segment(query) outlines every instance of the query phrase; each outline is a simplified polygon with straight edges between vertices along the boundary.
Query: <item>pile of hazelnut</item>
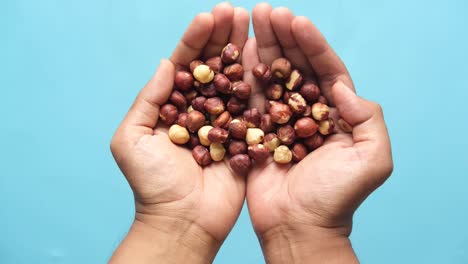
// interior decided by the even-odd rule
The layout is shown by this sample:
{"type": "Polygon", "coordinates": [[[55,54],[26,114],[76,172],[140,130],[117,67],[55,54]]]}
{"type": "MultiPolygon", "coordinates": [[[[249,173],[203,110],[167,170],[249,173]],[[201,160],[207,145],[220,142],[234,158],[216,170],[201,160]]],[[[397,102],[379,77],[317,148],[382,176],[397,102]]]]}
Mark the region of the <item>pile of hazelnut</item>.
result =
{"type": "Polygon", "coordinates": [[[290,62],[284,58],[277,58],[271,66],[261,63],[254,67],[253,74],[264,87],[267,100],[266,113],[262,114],[257,108],[248,108],[248,101],[252,90],[251,85],[243,81],[244,70],[242,65],[238,62],[241,56],[239,47],[229,43],[222,51],[220,56],[210,58],[205,61],[198,60],[192,61],[187,69],[177,69],[174,81],[174,88],[167,103],[160,107],[160,121],[169,126],[168,136],[173,143],[191,148],[193,157],[199,165],[206,166],[215,161],[223,161],[227,151],[230,155],[229,163],[233,171],[240,174],[247,174],[253,163],[259,164],[265,162],[273,151],[273,161],[282,164],[300,161],[309,153],[322,145],[325,137],[334,131],[334,121],[329,116],[329,109],[326,98],[322,96],[319,88],[314,81],[305,81],[301,73],[296,69],[292,69],[290,62]]]}

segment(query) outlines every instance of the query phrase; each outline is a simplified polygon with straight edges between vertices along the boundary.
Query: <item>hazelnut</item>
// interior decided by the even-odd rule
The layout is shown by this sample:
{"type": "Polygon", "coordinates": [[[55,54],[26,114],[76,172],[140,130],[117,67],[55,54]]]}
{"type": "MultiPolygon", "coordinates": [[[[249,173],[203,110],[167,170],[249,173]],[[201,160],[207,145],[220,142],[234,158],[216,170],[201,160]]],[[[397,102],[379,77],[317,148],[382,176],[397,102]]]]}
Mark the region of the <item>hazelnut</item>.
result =
{"type": "Polygon", "coordinates": [[[224,143],[226,142],[229,135],[229,132],[226,130],[218,127],[214,127],[209,131],[208,136],[209,141],[213,143],[224,143]]]}
{"type": "Polygon", "coordinates": [[[247,130],[245,139],[247,144],[249,145],[262,143],[262,142],[264,138],[264,133],[261,129],[257,128],[248,128],[247,130]]]}
{"type": "Polygon", "coordinates": [[[226,129],[230,128],[229,127],[229,125],[232,120],[231,116],[228,111],[225,111],[217,117],[216,118],[212,123],[213,126],[216,127],[220,127],[226,129]]]}
{"type": "Polygon", "coordinates": [[[258,163],[262,163],[266,161],[268,158],[270,154],[270,152],[268,148],[261,144],[253,144],[255,145],[250,145],[248,148],[248,155],[254,160],[258,163]]]}
{"type": "Polygon", "coordinates": [[[196,67],[200,65],[204,64],[203,61],[199,60],[195,60],[191,62],[189,66],[191,72],[193,73],[196,67]]]}
{"type": "Polygon", "coordinates": [[[240,139],[245,139],[247,131],[247,126],[244,121],[242,121],[238,119],[234,119],[230,122],[229,126],[229,130],[230,134],[233,138],[240,139]]]}
{"type": "Polygon", "coordinates": [[[305,138],[309,137],[313,135],[317,132],[318,126],[315,121],[311,118],[307,117],[302,117],[295,122],[294,127],[295,132],[298,137],[305,138]]]}
{"type": "Polygon", "coordinates": [[[265,91],[265,95],[267,99],[272,100],[279,100],[283,95],[283,87],[279,84],[271,84],[270,87],[269,85],[265,91]]]}
{"type": "Polygon", "coordinates": [[[211,129],[213,129],[213,127],[208,125],[204,125],[206,126],[202,126],[198,131],[198,137],[201,145],[208,146],[212,143],[209,141],[208,134],[211,129]]]}
{"type": "Polygon", "coordinates": [[[265,135],[263,145],[268,148],[270,152],[273,152],[279,145],[280,147],[281,142],[278,138],[276,134],[274,133],[267,133],[269,134],[265,135]]]}
{"type": "Polygon", "coordinates": [[[178,111],[176,107],[174,105],[170,104],[166,104],[162,106],[161,105],[159,116],[161,121],[166,125],[172,125],[177,120],[178,116],[178,111]]]}
{"type": "Polygon", "coordinates": [[[213,83],[209,83],[211,84],[206,84],[199,87],[198,89],[200,93],[201,94],[206,97],[213,97],[217,96],[217,92],[215,87],[213,83]]]}
{"type": "Polygon", "coordinates": [[[310,117],[312,114],[311,110],[311,106],[307,105],[305,110],[304,113],[301,114],[305,117],[310,117]]]}
{"type": "Polygon", "coordinates": [[[256,108],[253,108],[246,110],[243,112],[243,116],[247,126],[249,128],[259,127],[260,125],[261,119],[261,115],[258,109],[256,108]]]}
{"type": "Polygon", "coordinates": [[[181,145],[186,143],[189,141],[190,137],[189,133],[185,127],[180,126],[176,124],[173,124],[169,129],[168,135],[170,139],[173,143],[181,145]]]}
{"type": "Polygon", "coordinates": [[[240,48],[235,45],[231,43],[228,43],[223,49],[221,53],[221,58],[224,63],[229,64],[235,63],[239,58],[240,56],[240,48]]]}
{"type": "Polygon", "coordinates": [[[287,145],[291,145],[295,141],[296,137],[295,131],[293,127],[289,125],[284,125],[277,129],[277,135],[279,139],[283,144],[287,145]]]}
{"type": "Polygon", "coordinates": [[[204,105],[207,99],[203,96],[198,96],[191,101],[191,105],[195,111],[196,110],[202,112],[202,113],[205,112],[205,107],[204,105]]]}
{"type": "Polygon", "coordinates": [[[352,127],[349,123],[344,120],[345,119],[340,118],[337,122],[338,125],[343,132],[348,133],[352,133],[353,128],[352,127]]]}
{"type": "Polygon", "coordinates": [[[318,133],[317,133],[312,136],[305,139],[304,138],[304,143],[310,151],[312,151],[318,148],[323,145],[324,141],[324,140],[323,136],[318,133]]]}
{"type": "Polygon", "coordinates": [[[193,99],[197,97],[198,93],[196,90],[191,90],[187,92],[184,95],[187,101],[187,102],[191,102],[193,99]]]}
{"type": "Polygon", "coordinates": [[[283,124],[287,123],[290,119],[292,115],[292,113],[288,105],[281,103],[273,101],[269,101],[269,113],[271,116],[272,121],[278,124],[283,124]]]}
{"type": "Polygon", "coordinates": [[[290,96],[292,93],[289,91],[285,91],[283,94],[283,102],[288,103],[290,96]]]}
{"type": "Polygon", "coordinates": [[[224,74],[218,73],[220,74],[216,74],[213,81],[213,84],[217,91],[223,94],[231,94],[232,92],[232,86],[230,81],[224,74]]]}
{"type": "Polygon", "coordinates": [[[212,163],[212,159],[210,153],[207,148],[200,145],[197,146],[192,149],[192,155],[195,161],[201,166],[206,166],[212,163]]]}
{"type": "Polygon", "coordinates": [[[244,72],[243,67],[241,64],[237,63],[228,66],[224,68],[223,72],[228,78],[230,80],[233,82],[235,81],[239,81],[242,79],[244,72]]]}
{"type": "Polygon", "coordinates": [[[205,119],[206,121],[204,114],[199,111],[195,110],[194,110],[187,114],[186,125],[187,129],[191,132],[193,133],[197,131],[199,129],[205,124],[205,119]]]}
{"type": "Polygon", "coordinates": [[[271,67],[271,70],[274,76],[281,79],[288,79],[291,73],[291,63],[285,58],[278,58],[274,60],[271,67]]]}
{"type": "Polygon", "coordinates": [[[184,111],[187,107],[187,101],[184,95],[178,91],[176,90],[174,90],[171,94],[169,98],[169,101],[177,107],[180,112],[184,111]]]}
{"type": "Polygon", "coordinates": [[[305,99],[298,93],[292,93],[289,97],[288,104],[291,109],[292,112],[296,114],[301,114],[305,112],[307,105],[305,99]]]}
{"type": "Polygon", "coordinates": [[[259,126],[265,133],[269,133],[274,131],[276,127],[271,118],[271,115],[269,114],[263,114],[261,117],[260,126],[259,126]]]}
{"type": "Polygon", "coordinates": [[[264,83],[268,83],[271,79],[272,77],[272,73],[270,67],[264,63],[260,63],[256,65],[252,70],[253,75],[260,81],[264,83]]]}
{"type": "Polygon", "coordinates": [[[226,106],[227,108],[227,109],[231,115],[238,115],[242,113],[247,107],[247,103],[235,97],[231,97],[228,101],[226,106]]]}
{"type": "Polygon", "coordinates": [[[239,154],[243,154],[247,153],[247,144],[244,142],[246,141],[238,140],[232,140],[229,144],[228,150],[230,155],[234,156],[235,155],[239,154]]]}
{"type": "Polygon", "coordinates": [[[313,104],[311,108],[312,116],[315,120],[320,121],[325,120],[328,118],[330,110],[328,106],[322,103],[316,102],[318,103],[313,104]]]}
{"type": "Polygon", "coordinates": [[[221,72],[224,66],[220,56],[215,56],[217,57],[213,57],[207,60],[206,60],[205,64],[214,72],[217,73],[221,72]]]}
{"type": "Polygon", "coordinates": [[[218,97],[213,97],[207,99],[204,104],[205,108],[205,109],[209,114],[216,115],[220,114],[225,111],[225,109],[224,102],[218,97]]]}
{"type": "Polygon", "coordinates": [[[176,122],[176,124],[177,124],[183,127],[186,127],[186,122],[188,114],[186,113],[180,113],[178,116],[178,118],[176,122]]]}
{"type": "Polygon", "coordinates": [[[195,148],[196,146],[200,145],[200,142],[197,135],[193,134],[190,134],[190,138],[188,142],[187,141],[187,146],[191,149],[195,148]]]}
{"type": "Polygon", "coordinates": [[[301,73],[297,70],[296,69],[292,71],[285,85],[287,89],[292,91],[293,90],[297,89],[302,83],[303,78],[301,73]]]}
{"type": "Polygon", "coordinates": [[[210,155],[212,160],[215,161],[220,161],[224,159],[225,153],[226,151],[223,145],[219,143],[212,143],[210,146],[210,155]]]}
{"type": "Polygon", "coordinates": [[[328,119],[320,121],[318,125],[318,131],[323,135],[328,135],[332,133],[333,133],[334,129],[334,123],[333,119],[329,118],[328,119]]]}
{"type": "Polygon", "coordinates": [[[308,152],[308,151],[305,145],[301,143],[295,143],[291,149],[292,155],[292,159],[294,162],[298,162],[305,158],[307,156],[308,152]]]}
{"type": "Polygon", "coordinates": [[[174,84],[179,90],[183,91],[187,91],[191,89],[193,85],[194,81],[194,79],[191,73],[184,71],[177,71],[174,80],[174,84]]]}
{"type": "Polygon", "coordinates": [[[246,154],[239,154],[232,156],[229,161],[230,165],[230,166],[234,172],[240,175],[247,175],[251,167],[251,161],[248,155],[246,154]]]}
{"type": "Polygon", "coordinates": [[[321,95],[320,97],[319,95],[318,102],[322,103],[326,105],[328,105],[328,100],[325,98],[327,97],[325,97],[321,95]]]}
{"type": "Polygon", "coordinates": [[[188,106],[186,112],[189,113],[195,110],[193,108],[190,104],[189,108],[188,106]]]}
{"type": "Polygon", "coordinates": [[[198,80],[200,83],[204,84],[208,83],[212,81],[214,77],[214,73],[207,65],[201,64],[196,67],[193,72],[193,75],[197,81],[198,80]]]}
{"type": "Polygon", "coordinates": [[[240,99],[247,99],[250,97],[252,88],[251,87],[248,83],[241,81],[236,81],[238,82],[234,82],[232,86],[233,95],[240,99]]]}
{"type": "Polygon", "coordinates": [[[274,150],[274,154],[273,158],[275,162],[282,164],[286,164],[291,162],[292,158],[292,153],[287,146],[283,145],[281,145],[274,150]]]}
{"type": "Polygon", "coordinates": [[[316,83],[312,81],[306,81],[301,87],[299,93],[304,97],[307,102],[312,103],[313,103],[317,101],[320,95],[320,90],[316,83]]]}

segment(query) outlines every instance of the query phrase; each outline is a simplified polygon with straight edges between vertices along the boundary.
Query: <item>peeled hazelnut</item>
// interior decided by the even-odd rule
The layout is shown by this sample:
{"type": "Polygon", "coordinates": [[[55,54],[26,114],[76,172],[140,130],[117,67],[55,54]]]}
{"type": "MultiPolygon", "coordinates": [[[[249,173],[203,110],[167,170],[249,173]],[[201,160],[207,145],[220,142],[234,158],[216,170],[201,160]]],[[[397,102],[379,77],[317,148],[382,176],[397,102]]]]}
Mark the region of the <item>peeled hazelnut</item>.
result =
{"type": "Polygon", "coordinates": [[[309,137],[313,135],[317,132],[318,126],[315,121],[311,118],[307,117],[302,117],[295,122],[294,127],[295,132],[298,137],[305,138],[309,137]]]}
{"type": "Polygon", "coordinates": [[[230,81],[224,74],[218,73],[220,74],[216,74],[213,81],[214,86],[218,92],[225,94],[231,94],[232,92],[232,86],[230,81]]]}
{"type": "Polygon", "coordinates": [[[225,111],[217,117],[216,118],[212,123],[214,127],[220,127],[226,129],[228,129],[229,125],[232,120],[231,116],[228,111],[225,111]]]}
{"type": "Polygon", "coordinates": [[[255,145],[250,145],[248,148],[248,155],[254,160],[258,163],[262,163],[266,161],[268,158],[270,154],[270,152],[268,148],[261,144],[253,144],[255,145]]]}
{"type": "Polygon", "coordinates": [[[288,104],[291,109],[292,112],[297,114],[301,114],[305,112],[307,105],[305,99],[298,93],[292,93],[289,97],[288,104]]]}
{"type": "Polygon", "coordinates": [[[223,145],[219,143],[212,143],[210,146],[210,155],[212,160],[215,161],[220,161],[224,159],[225,153],[226,151],[223,145]]]}
{"type": "Polygon", "coordinates": [[[187,102],[191,102],[193,99],[197,97],[198,93],[196,90],[191,90],[187,92],[184,95],[187,101],[187,102]]]}
{"type": "Polygon", "coordinates": [[[232,97],[228,100],[227,105],[227,109],[231,115],[238,115],[242,113],[247,107],[247,103],[235,97],[232,97]]]}
{"type": "Polygon", "coordinates": [[[283,145],[281,145],[274,150],[274,154],[273,158],[275,162],[282,164],[286,164],[291,162],[292,158],[292,153],[287,146],[283,145]]]}
{"type": "Polygon", "coordinates": [[[327,97],[325,97],[321,95],[320,97],[319,95],[318,102],[319,102],[323,104],[328,105],[328,100],[325,98],[327,97]]]}
{"type": "Polygon", "coordinates": [[[249,145],[262,143],[262,142],[264,138],[264,133],[261,129],[257,128],[248,128],[247,131],[245,139],[247,144],[249,145]]]}
{"type": "Polygon", "coordinates": [[[208,83],[212,81],[214,77],[214,73],[207,65],[201,64],[196,67],[193,72],[193,75],[197,81],[198,80],[200,83],[204,84],[208,83]]]}
{"type": "Polygon", "coordinates": [[[186,125],[187,129],[191,132],[193,133],[195,132],[202,127],[205,123],[205,118],[204,114],[199,111],[195,110],[194,110],[187,114],[186,125]]]}
{"type": "Polygon", "coordinates": [[[210,68],[213,72],[217,73],[221,72],[224,66],[220,56],[215,56],[217,57],[213,57],[207,60],[206,60],[205,64],[210,67],[210,68]]]}
{"type": "Polygon", "coordinates": [[[234,119],[230,122],[229,127],[229,131],[232,137],[238,139],[245,139],[247,131],[247,126],[244,121],[242,121],[238,119],[234,119]]]}
{"type": "Polygon", "coordinates": [[[252,109],[245,110],[243,114],[244,119],[248,128],[260,127],[261,118],[261,115],[258,109],[256,108],[250,108],[252,109]]]}
{"type": "Polygon", "coordinates": [[[200,93],[201,94],[206,97],[213,97],[217,96],[217,92],[215,87],[213,83],[211,83],[209,84],[201,85],[198,89],[200,93]]]}
{"type": "Polygon", "coordinates": [[[345,119],[340,118],[337,122],[338,125],[343,132],[348,133],[352,133],[353,128],[352,127],[349,123],[344,120],[345,119]]]}
{"type": "Polygon", "coordinates": [[[323,135],[328,135],[332,133],[333,133],[334,129],[334,123],[333,119],[330,118],[319,122],[318,127],[318,131],[323,135]]]}
{"type": "Polygon", "coordinates": [[[266,88],[265,93],[266,98],[270,100],[279,100],[283,95],[283,87],[279,84],[272,84],[266,88]]]}
{"type": "Polygon", "coordinates": [[[283,144],[287,145],[291,145],[295,141],[296,137],[295,131],[293,127],[289,125],[284,125],[277,129],[277,135],[279,139],[283,144]]]}
{"type": "Polygon", "coordinates": [[[187,141],[187,146],[191,149],[195,148],[196,146],[200,145],[200,142],[197,135],[193,134],[190,134],[190,138],[188,142],[187,141]]]}
{"type": "Polygon", "coordinates": [[[244,142],[246,141],[238,140],[232,140],[229,144],[228,150],[230,155],[234,156],[235,155],[239,154],[243,154],[247,153],[247,144],[244,142]]]}
{"type": "Polygon", "coordinates": [[[266,133],[269,133],[274,131],[276,127],[271,118],[271,115],[269,114],[263,114],[261,118],[260,125],[259,127],[266,133]]]}
{"type": "Polygon", "coordinates": [[[212,163],[212,159],[210,153],[207,148],[200,145],[197,146],[192,149],[192,155],[195,161],[201,166],[206,166],[212,163]]]}
{"type": "Polygon", "coordinates": [[[242,79],[244,72],[243,67],[241,64],[237,63],[235,63],[224,68],[223,72],[228,78],[230,80],[233,82],[235,81],[239,81],[242,79]]]}
{"type": "Polygon", "coordinates": [[[214,127],[209,131],[208,136],[209,141],[213,143],[224,143],[226,142],[229,135],[229,132],[226,130],[218,127],[214,127]]]}
{"type": "Polygon", "coordinates": [[[292,155],[292,159],[294,162],[298,162],[305,158],[307,156],[308,152],[308,151],[305,145],[301,143],[295,143],[291,149],[292,155]]]}
{"type": "Polygon", "coordinates": [[[203,61],[199,60],[195,60],[191,62],[189,66],[190,67],[190,71],[193,73],[196,67],[200,65],[204,64],[203,61]]]}
{"type": "Polygon", "coordinates": [[[169,98],[169,101],[177,107],[180,112],[181,112],[187,108],[187,102],[185,97],[183,94],[176,90],[174,90],[171,94],[169,98]]]}
{"type": "Polygon", "coordinates": [[[307,102],[312,103],[313,103],[317,101],[320,95],[320,90],[316,83],[312,81],[306,81],[301,87],[299,93],[304,97],[307,102]]]}
{"type": "Polygon", "coordinates": [[[224,63],[229,64],[235,63],[239,58],[240,56],[240,49],[235,45],[231,43],[228,43],[223,49],[221,53],[221,58],[224,63]]]}
{"type": "Polygon", "coordinates": [[[229,162],[232,169],[235,173],[242,175],[246,175],[249,171],[251,167],[251,161],[248,155],[246,154],[237,154],[230,158],[229,162]]]}
{"type": "Polygon", "coordinates": [[[188,114],[186,113],[180,113],[178,116],[178,118],[176,122],[176,124],[177,124],[183,127],[186,127],[186,122],[188,114]]]}
{"type": "Polygon", "coordinates": [[[172,125],[177,120],[178,116],[178,111],[176,107],[174,105],[170,104],[165,104],[160,108],[160,112],[159,116],[161,121],[166,125],[172,125]]]}
{"type": "Polygon", "coordinates": [[[285,85],[287,89],[292,91],[293,90],[297,89],[302,83],[303,77],[302,79],[302,74],[297,70],[296,69],[292,71],[285,85]]]}
{"type": "Polygon", "coordinates": [[[209,131],[214,128],[213,127],[208,125],[206,125],[202,127],[198,130],[198,136],[200,143],[201,144],[205,146],[209,146],[211,143],[208,137],[209,131]]]}
{"type": "Polygon", "coordinates": [[[218,97],[213,97],[207,99],[204,104],[205,108],[205,110],[209,113],[213,115],[217,115],[222,113],[225,109],[224,102],[218,97]]]}
{"type": "Polygon", "coordinates": [[[232,89],[233,93],[237,98],[242,99],[247,99],[250,97],[251,93],[251,87],[248,83],[241,81],[237,81],[232,84],[232,89]]]}
{"type": "Polygon", "coordinates": [[[272,121],[278,124],[284,124],[288,122],[292,115],[292,113],[288,105],[281,103],[273,101],[269,101],[269,112],[271,116],[272,121]]]}
{"type": "Polygon", "coordinates": [[[193,85],[194,79],[191,73],[184,71],[178,71],[175,76],[174,83],[177,88],[182,91],[186,91],[190,90],[193,85]]]}
{"type": "Polygon", "coordinates": [[[313,118],[318,121],[326,120],[328,118],[330,110],[328,106],[322,103],[316,102],[318,103],[313,104],[311,108],[313,118]]]}
{"type": "Polygon", "coordinates": [[[193,109],[192,105],[191,105],[188,107],[187,108],[186,112],[189,113],[195,110],[193,109]]]}
{"type": "Polygon", "coordinates": [[[266,83],[270,81],[272,77],[272,73],[270,67],[267,65],[263,63],[260,63],[256,65],[252,70],[253,75],[260,81],[264,83],[266,83]]]}
{"type": "Polygon", "coordinates": [[[285,58],[278,58],[274,60],[271,67],[271,70],[274,76],[281,79],[288,79],[291,73],[291,63],[285,58]]]}
{"type": "Polygon", "coordinates": [[[173,143],[181,145],[186,143],[189,141],[190,137],[189,133],[185,127],[180,126],[176,124],[173,124],[169,129],[168,135],[170,139],[173,143]]]}
{"type": "Polygon", "coordinates": [[[207,99],[203,96],[199,96],[197,97],[191,101],[191,104],[194,110],[196,110],[202,112],[202,113],[205,112],[205,107],[204,105],[207,99]]]}
{"type": "Polygon", "coordinates": [[[269,134],[265,135],[263,145],[268,148],[270,152],[273,152],[281,143],[281,141],[280,141],[275,133],[267,133],[269,134]]]}
{"type": "Polygon", "coordinates": [[[324,141],[324,140],[323,136],[318,133],[317,133],[312,136],[305,139],[304,142],[304,143],[310,151],[312,151],[318,148],[323,145],[324,141]]]}

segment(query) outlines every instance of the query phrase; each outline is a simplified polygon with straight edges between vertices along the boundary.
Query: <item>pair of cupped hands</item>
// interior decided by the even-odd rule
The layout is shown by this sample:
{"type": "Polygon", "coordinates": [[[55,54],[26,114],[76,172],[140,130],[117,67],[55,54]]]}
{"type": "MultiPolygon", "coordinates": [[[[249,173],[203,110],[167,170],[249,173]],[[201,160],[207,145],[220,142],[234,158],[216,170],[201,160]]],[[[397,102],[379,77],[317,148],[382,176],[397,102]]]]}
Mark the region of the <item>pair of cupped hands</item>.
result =
{"type": "Polygon", "coordinates": [[[214,7],[211,13],[202,13],[196,16],[177,45],[169,60],[162,60],[154,76],[141,91],[114,136],[111,145],[112,153],[134,192],[136,212],[135,220],[127,236],[114,254],[112,261],[121,262],[143,263],[157,260],[161,263],[210,263],[235,223],[246,199],[251,220],[268,263],[296,263],[324,260],[320,263],[350,261],[356,261],[348,236],[351,231],[353,213],[366,197],[387,179],[393,168],[390,142],[381,107],[377,104],[357,96],[350,76],[345,66],[313,23],[308,18],[295,16],[286,8],[273,9],[269,4],[259,4],[253,9],[252,16],[255,37],[248,38],[250,15],[245,9],[222,3],[214,7]],[[262,88],[256,85],[251,69],[260,62],[269,64],[278,57],[287,57],[294,67],[314,75],[323,93],[341,117],[354,127],[352,134],[339,132],[328,137],[323,145],[297,164],[280,165],[272,161],[254,168],[246,177],[231,172],[227,161],[200,167],[193,159],[190,150],[173,144],[167,136],[167,128],[161,128],[158,124],[159,108],[168,98],[173,88],[174,76],[178,65],[187,65],[194,59],[219,55],[226,43],[233,43],[242,49],[242,64],[245,70],[244,81],[254,85],[249,105],[263,110],[265,99],[262,88]]]}

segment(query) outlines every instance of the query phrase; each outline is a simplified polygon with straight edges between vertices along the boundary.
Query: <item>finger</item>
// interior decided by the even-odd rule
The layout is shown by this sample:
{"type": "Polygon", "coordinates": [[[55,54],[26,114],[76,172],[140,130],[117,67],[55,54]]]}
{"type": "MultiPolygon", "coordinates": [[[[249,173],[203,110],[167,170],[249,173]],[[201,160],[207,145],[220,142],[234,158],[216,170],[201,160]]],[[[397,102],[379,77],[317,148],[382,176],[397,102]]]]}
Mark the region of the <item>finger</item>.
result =
{"type": "Polygon", "coordinates": [[[253,27],[257,41],[258,51],[259,57],[261,62],[271,65],[274,59],[282,56],[281,48],[277,40],[273,29],[270,22],[270,15],[272,11],[272,7],[266,3],[260,3],[253,8],[252,15],[253,27]]]}
{"type": "Polygon", "coordinates": [[[207,44],[209,40],[213,30],[214,24],[214,19],[212,14],[208,13],[202,13],[196,16],[185,32],[181,40],[177,45],[170,59],[174,64],[188,66],[190,62],[198,58],[201,54],[204,48],[207,44]]]}
{"type": "Polygon", "coordinates": [[[284,56],[288,58],[293,66],[298,69],[303,73],[307,74],[312,73],[312,68],[308,62],[306,57],[298,45],[296,41],[293,36],[291,29],[291,25],[294,18],[294,14],[288,9],[284,7],[280,7],[275,9],[271,12],[270,19],[271,24],[275,34],[280,44],[283,51],[284,56]]]}
{"type": "Polygon", "coordinates": [[[213,31],[207,45],[204,50],[203,55],[204,58],[209,58],[215,56],[219,56],[223,48],[228,42],[232,27],[234,15],[234,9],[231,4],[225,2],[217,5],[213,8],[212,13],[214,20],[214,26],[213,31]]]}
{"type": "Polygon", "coordinates": [[[333,99],[331,95],[331,91],[332,87],[337,81],[341,81],[353,90],[354,90],[351,78],[344,64],[329,45],[324,37],[316,27],[312,23],[310,20],[304,17],[295,17],[291,27],[293,35],[298,45],[304,53],[316,75],[323,93],[333,104],[333,99]]]}
{"type": "Polygon", "coordinates": [[[252,91],[251,95],[249,99],[249,106],[257,108],[263,113],[265,109],[265,98],[263,90],[261,85],[258,81],[254,76],[252,72],[253,67],[255,67],[259,62],[258,50],[257,47],[256,38],[249,38],[246,43],[242,55],[242,59],[244,67],[244,81],[252,85],[252,91]]]}
{"type": "Polygon", "coordinates": [[[234,10],[233,26],[232,27],[231,34],[229,40],[229,42],[234,44],[242,50],[240,51],[242,51],[246,42],[248,38],[249,26],[249,19],[250,19],[248,11],[245,9],[240,7],[236,7],[234,10]]]}

